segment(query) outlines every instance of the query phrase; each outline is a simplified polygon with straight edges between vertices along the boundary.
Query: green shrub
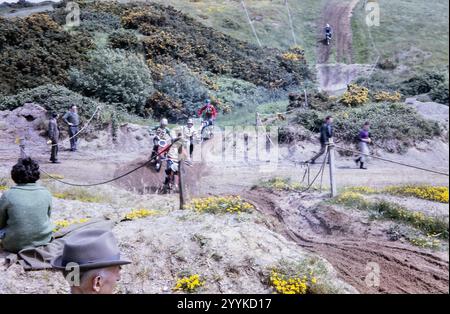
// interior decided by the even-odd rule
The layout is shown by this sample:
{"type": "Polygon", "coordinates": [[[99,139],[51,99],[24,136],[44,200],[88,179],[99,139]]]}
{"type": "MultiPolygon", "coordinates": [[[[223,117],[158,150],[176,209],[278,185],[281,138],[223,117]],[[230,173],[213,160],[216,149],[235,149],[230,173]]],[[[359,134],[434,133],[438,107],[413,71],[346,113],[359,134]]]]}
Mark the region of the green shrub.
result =
{"type": "Polygon", "coordinates": [[[448,80],[445,82],[441,82],[432,87],[432,88],[429,94],[432,100],[439,103],[444,104],[449,104],[449,84],[448,80]]]}
{"type": "Polygon", "coordinates": [[[213,92],[214,96],[219,102],[232,108],[239,107],[254,107],[264,103],[272,102],[280,99],[287,94],[285,92],[267,89],[263,87],[259,87],[252,83],[237,79],[225,77],[221,77],[215,81],[216,92],[213,92]]]}
{"type": "Polygon", "coordinates": [[[84,30],[90,32],[108,32],[116,30],[121,28],[120,17],[109,13],[103,12],[98,12],[87,10],[80,10],[81,15],[80,18],[80,26],[81,30],[84,30]]]}
{"type": "Polygon", "coordinates": [[[7,95],[13,94],[22,89],[33,88],[45,84],[66,84],[68,79],[68,71],[70,67],[77,67],[83,64],[86,58],[86,51],[92,47],[91,38],[82,34],[72,35],[62,29],[58,24],[45,14],[37,14],[21,19],[4,19],[0,17],[0,90],[7,95]]]}
{"type": "Polygon", "coordinates": [[[127,50],[136,51],[140,49],[142,45],[136,34],[131,31],[121,29],[111,33],[108,38],[109,42],[109,47],[115,49],[123,49],[127,50]]]}
{"type": "Polygon", "coordinates": [[[173,72],[165,74],[160,82],[155,84],[156,88],[161,92],[166,94],[172,98],[180,101],[188,112],[192,114],[194,113],[208,96],[209,92],[205,85],[196,75],[192,73],[186,65],[178,64],[173,67],[173,72]]]}
{"type": "Polygon", "coordinates": [[[405,81],[401,83],[401,90],[402,94],[412,96],[429,93],[434,89],[437,89],[443,85],[441,84],[446,84],[447,94],[448,92],[448,81],[445,74],[441,72],[435,71],[427,72],[422,74],[418,74],[405,81]]]}
{"type": "Polygon", "coordinates": [[[335,198],[334,202],[343,206],[360,210],[367,210],[375,214],[375,217],[392,220],[408,224],[417,229],[427,234],[437,235],[444,239],[448,239],[449,235],[449,223],[447,218],[428,216],[420,212],[415,211],[411,211],[401,205],[383,200],[369,201],[364,198],[361,194],[349,191],[347,191],[335,198]]]}
{"type": "Polygon", "coordinates": [[[90,53],[90,61],[88,65],[81,69],[72,69],[70,72],[70,85],[72,89],[78,91],[88,97],[95,97],[105,102],[112,103],[118,108],[136,114],[143,115],[146,101],[154,91],[153,83],[150,71],[143,60],[135,54],[121,50],[101,49],[90,53]]]}
{"type": "Polygon", "coordinates": [[[189,117],[189,113],[183,105],[179,100],[174,99],[167,95],[159,92],[155,92],[147,101],[144,112],[144,116],[148,117],[152,117],[156,119],[167,118],[170,122],[175,122],[181,119],[186,119],[189,117]]]}
{"type": "Polygon", "coordinates": [[[335,134],[336,138],[348,142],[354,142],[361,128],[365,121],[370,121],[372,138],[378,147],[394,152],[403,152],[405,148],[411,146],[417,141],[422,141],[440,135],[440,128],[437,123],[425,119],[418,114],[414,108],[402,104],[390,103],[388,104],[369,104],[361,107],[345,109],[341,107],[333,111],[323,112],[315,110],[302,110],[298,113],[295,121],[310,131],[318,132],[322,123],[324,118],[328,115],[334,116],[335,134]]]}

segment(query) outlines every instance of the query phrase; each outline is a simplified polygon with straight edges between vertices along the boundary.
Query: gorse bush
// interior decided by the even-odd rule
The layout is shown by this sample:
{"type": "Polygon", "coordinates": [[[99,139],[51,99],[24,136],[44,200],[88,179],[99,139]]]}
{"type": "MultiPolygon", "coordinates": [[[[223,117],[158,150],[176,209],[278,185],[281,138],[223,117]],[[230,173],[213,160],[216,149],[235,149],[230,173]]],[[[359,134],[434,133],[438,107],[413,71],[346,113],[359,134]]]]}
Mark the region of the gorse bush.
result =
{"type": "Polygon", "coordinates": [[[124,30],[120,29],[115,31],[110,34],[108,38],[109,42],[109,47],[115,49],[121,49],[135,51],[139,50],[142,46],[141,42],[136,35],[136,34],[131,31],[124,30]]]}
{"type": "Polygon", "coordinates": [[[128,6],[122,17],[122,24],[125,28],[137,30],[146,36],[143,42],[146,53],[146,58],[157,64],[169,64],[175,62],[183,62],[192,70],[199,73],[208,71],[216,75],[223,75],[251,82],[256,85],[273,88],[280,87],[287,87],[300,84],[310,74],[304,60],[295,61],[283,59],[281,51],[274,49],[260,49],[254,46],[222,34],[205,26],[171,7],[165,7],[158,4],[152,4],[145,7],[135,8],[128,6]]]}
{"type": "Polygon", "coordinates": [[[335,138],[349,142],[355,142],[360,129],[365,121],[370,121],[372,138],[377,146],[392,152],[403,152],[406,148],[411,146],[416,142],[432,138],[439,135],[441,131],[438,123],[427,120],[422,117],[416,112],[414,108],[402,104],[394,103],[388,103],[384,104],[371,104],[360,107],[344,109],[342,107],[332,111],[325,112],[314,110],[302,110],[298,113],[295,121],[309,130],[317,132],[326,116],[331,114],[334,118],[335,132],[335,138]]]}
{"type": "Polygon", "coordinates": [[[70,87],[88,97],[95,97],[105,102],[112,103],[118,108],[140,115],[144,115],[146,101],[151,96],[154,91],[152,77],[150,71],[143,60],[135,54],[120,50],[106,49],[94,50],[89,54],[90,62],[84,67],[80,69],[72,69],[70,72],[70,87]]]}
{"type": "MultiPolygon", "coordinates": [[[[428,72],[414,76],[408,80],[402,82],[401,92],[406,95],[412,96],[429,93],[431,91],[436,87],[447,81],[446,76],[441,72],[434,71],[432,72],[428,72]]],[[[447,85],[447,91],[448,89],[448,83],[447,85]]]]}
{"type": "Polygon", "coordinates": [[[0,17],[0,89],[3,94],[10,95],[27,88],[33,88],[45,84],[66,84],[68,79],[68,68],[81,66],[86,60],[86,53],[93,45],[91,39],[83,34],[72,35],[65,31],[46,14],[36,14],[22,19],[4,19],[0,17]]]}
{"type": "Polygon", "coordinates": [[[346,105],[351,107],[363,105],[369,101],[369,90],[365,87],[360,86],[356,84],[349,84],[347,90],[344,94],[340,100],[340,102],[346,105]]]}

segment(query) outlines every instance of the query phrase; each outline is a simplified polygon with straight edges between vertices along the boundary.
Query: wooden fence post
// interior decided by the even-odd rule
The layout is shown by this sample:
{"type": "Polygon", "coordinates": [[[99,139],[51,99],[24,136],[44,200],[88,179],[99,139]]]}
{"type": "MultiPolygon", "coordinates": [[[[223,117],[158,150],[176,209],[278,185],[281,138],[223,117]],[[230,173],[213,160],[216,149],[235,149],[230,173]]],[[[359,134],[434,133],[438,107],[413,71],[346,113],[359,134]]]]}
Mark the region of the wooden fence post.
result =
{"type": "Polygon", "coordinates": [[[184,177],[184,161],[182,158],[179,163],[179,167],[178,172],[179,172],[178,176],[179,180],[179,186],[180,206],[180,210],[186,209],[185,208],[185,203],[186,199],[185,196],[184,177]]]}
{"type": "Polygon", "coordinates": [[[328,147],[329,157],[329,166],[330,178],[331,196],[336,198],[337,194],[337,188],[335,174],[335,153],[334,142],[332,138],[331,140],[330,138],[328,147]]]}

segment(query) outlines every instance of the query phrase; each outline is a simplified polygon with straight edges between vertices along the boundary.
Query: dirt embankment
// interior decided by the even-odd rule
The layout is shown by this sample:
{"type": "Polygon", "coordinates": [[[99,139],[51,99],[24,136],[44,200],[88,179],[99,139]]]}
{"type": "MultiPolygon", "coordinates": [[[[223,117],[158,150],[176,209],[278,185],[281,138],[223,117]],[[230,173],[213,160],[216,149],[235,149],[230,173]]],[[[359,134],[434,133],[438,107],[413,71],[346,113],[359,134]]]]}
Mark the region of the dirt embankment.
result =
{"type": "Polygon", "coordinates": [[[448,255],[434,253],[406,244],[390,241],[387,238],[383,223],[369,221],[350,211],[342,211],[329,207],[323,210],[317,209],[311,196],[287,195],[281,193],[275,194],[268,191],[257,189],[246,193],[246,197],[253,202],[262,213],[274,218],[272,228],[300,246],[323,257],[333,265],[343,280],[356,288],[362,293],[448,293],[449,275],[449,266],[448,255]],[[370,263],[376,263],[379,267],[379,286],[371,285],[373,279],[370,275],[370,263]]]}

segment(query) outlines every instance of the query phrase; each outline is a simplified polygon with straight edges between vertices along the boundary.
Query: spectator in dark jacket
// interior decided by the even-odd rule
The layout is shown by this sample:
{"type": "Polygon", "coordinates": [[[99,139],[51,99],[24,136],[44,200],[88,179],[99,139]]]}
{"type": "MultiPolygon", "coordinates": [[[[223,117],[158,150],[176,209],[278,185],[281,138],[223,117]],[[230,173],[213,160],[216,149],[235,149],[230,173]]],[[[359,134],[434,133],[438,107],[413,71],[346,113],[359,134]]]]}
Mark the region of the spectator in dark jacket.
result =
{"type": "Polygon", "coordinates": [[[64,122],[69,126],[69,134],[71,147],[71,151],[74,152],[77,150],[77,136],[76,136],[79,131],[79,127],[80,121],[78,113],[77,106],[72,104],[69,110],[63,117],[64,122]]]}
{"type": "Polygon", "coordinates": [[[332,137],[333,137],[333,119],[331,116],[327,116],[323,124],[320,129],[320,139],[321,147],[319,152],[309,161],[311,164],[315,164],[316,160],[325,153],[327,149],[327,145],[332,137]]]}
{"type": "Polygon", "coordinates": [[[60,133],[58,124],[57,120],[58,118],[58,114],[54,112],[53,112],[49,121],[48,130],[48,134],[51,144],[51,154],[50,161],[53,163],[60,163],[58,160],[58,151],[59,149],[58,144],[60,133]]]}

